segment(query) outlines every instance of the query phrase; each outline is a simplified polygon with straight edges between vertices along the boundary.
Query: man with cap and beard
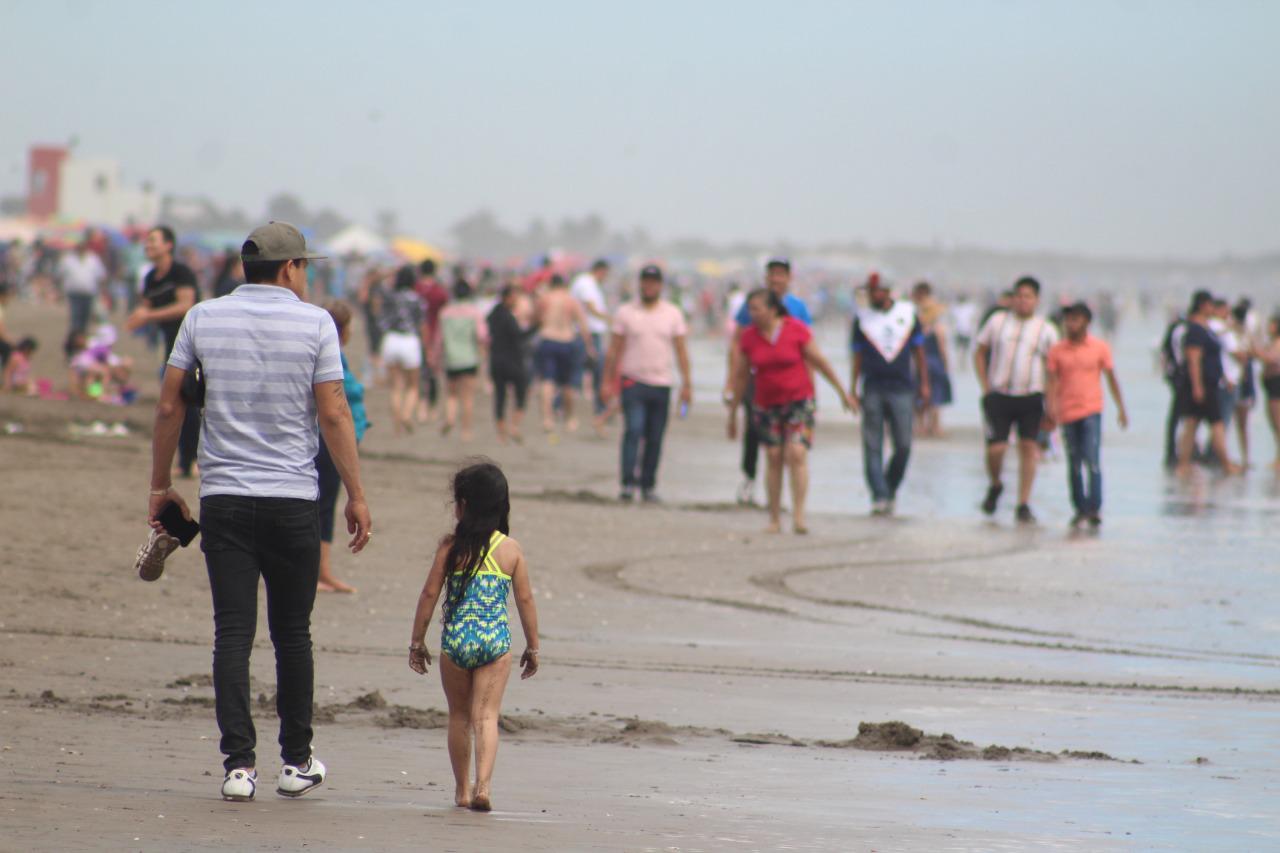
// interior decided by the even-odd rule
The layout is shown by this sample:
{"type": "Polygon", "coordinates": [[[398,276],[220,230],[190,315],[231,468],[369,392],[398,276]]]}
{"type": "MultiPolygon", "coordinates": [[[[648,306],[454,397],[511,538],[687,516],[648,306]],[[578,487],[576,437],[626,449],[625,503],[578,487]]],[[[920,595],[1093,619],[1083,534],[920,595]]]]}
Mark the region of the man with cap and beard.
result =
{"type": "Polygon", "coordinates": [[[172,487],[169,468],[187,407],[182,391],[188,372],[201,366],[204,379],[204,416],[199,453],[201,473],[200,524],[214,608],[215,635],[213,667],[216,712],[226,773],[221,790],[224,800],[249,801],[256,795],[256,735],[251,714],[249,662],[256,627],[258,579],[265,581],[269,627],[277,664],[277,708],[283,764],[276,791],[286,797],[299,797],[324,782],[325,767],[312,753],[313,662],[310,623],[319,570],[320,544],[316,458],[318,447],[317,423],[349,496],[345,511],[352,551],[361,551],[372,535],[370,515],[361,483],[352,416],[346,400],[337,330],[329,313],[303,301],[308,263],[320,256],[308,251],[302,234],[288,223],[274,222],[254,230],[242,246],[246,283],[226,297],[193,306],[185,316],[169,358],[155,420],[148,522],[158,532],[165,532],[158,518],[171,501],[189,518],[186,502],[172,487]]]}

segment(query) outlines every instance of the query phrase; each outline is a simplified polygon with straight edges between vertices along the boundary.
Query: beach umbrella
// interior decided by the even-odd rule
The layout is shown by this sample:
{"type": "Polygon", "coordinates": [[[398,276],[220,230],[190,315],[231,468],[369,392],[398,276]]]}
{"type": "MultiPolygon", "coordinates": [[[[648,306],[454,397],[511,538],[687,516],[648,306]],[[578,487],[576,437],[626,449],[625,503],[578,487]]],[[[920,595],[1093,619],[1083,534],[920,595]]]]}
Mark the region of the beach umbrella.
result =
{"type": "Polygon", "coordinates": [[[391,250],[402,259],[410,263],[418,264],[425,260],[430,259],[438,263],[443,261],[444,255],[441,250],[423,241],[413,238],[401,236],[393,239],[391,243],[391,250]]]}

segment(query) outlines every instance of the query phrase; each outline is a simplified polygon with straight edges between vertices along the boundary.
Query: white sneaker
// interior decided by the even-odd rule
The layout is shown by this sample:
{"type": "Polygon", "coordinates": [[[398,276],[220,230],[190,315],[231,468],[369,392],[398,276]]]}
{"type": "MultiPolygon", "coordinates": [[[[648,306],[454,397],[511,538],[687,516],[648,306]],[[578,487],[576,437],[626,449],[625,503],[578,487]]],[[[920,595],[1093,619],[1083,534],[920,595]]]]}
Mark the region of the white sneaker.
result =
{"type": "Polygon", "coordinates": [[[180,545],[179,539],[152,528],[147,542],[139,548],[135,562],[135,569],[142,580],[147,581],[155,581],[161,576],[167,557],[177,550],[180,545]]]}
{"type": "Polygon", "coordinates": [[[323,783],[326,775],[326,768],[320,761],[312,756],[305,765],[296,766],[287,764],[283,766],[278,779],[277,793],[283,796],[293,798],[300,797],[323,783]]]}
{"type": "Polygon", "coordinates": [[[755,483],[754,479],[746,478],[737,490],[737,503],[741,505],[755,505],[756,502],[754,493],[755,483]]]}
{"type": "Polygon", "coordinates": [[[221,793],[224,800],[242,802],[253,800],[256,792],[257,771],[248,771],[242,768],[237,768],[227,773],[221,788],[221,793]]]}

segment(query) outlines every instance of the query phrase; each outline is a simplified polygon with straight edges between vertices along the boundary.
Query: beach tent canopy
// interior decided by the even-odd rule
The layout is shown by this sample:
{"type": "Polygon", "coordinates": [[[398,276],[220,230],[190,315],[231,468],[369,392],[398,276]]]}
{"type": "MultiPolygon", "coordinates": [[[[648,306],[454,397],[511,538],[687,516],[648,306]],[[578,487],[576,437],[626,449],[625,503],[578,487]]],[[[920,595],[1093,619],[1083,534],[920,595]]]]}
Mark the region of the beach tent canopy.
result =
{"type": "Polygon", "coordinates": [[[325,242],[324,249],[333,256],[342,257],[350,254],[375,255],[386,253],[389,249],[388,242],[368,228],[358,224],[351,224],[325,242]]]}

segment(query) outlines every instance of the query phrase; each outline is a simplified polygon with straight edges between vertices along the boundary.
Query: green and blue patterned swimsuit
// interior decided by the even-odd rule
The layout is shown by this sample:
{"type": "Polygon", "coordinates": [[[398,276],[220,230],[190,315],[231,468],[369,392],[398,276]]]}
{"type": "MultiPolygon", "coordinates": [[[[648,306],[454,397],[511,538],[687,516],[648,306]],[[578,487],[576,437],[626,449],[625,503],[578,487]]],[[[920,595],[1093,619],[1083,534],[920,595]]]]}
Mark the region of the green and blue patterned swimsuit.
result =
{"type": "Polygon", "coordinates": [[[455,573],[449,575],[443,615],[442,651],[457,666],[469,671],[491,663],[510,651],[511,639],[508,617],[507,600],[512,578],[502,571],[493,555],[506,536],[495,530],[482,566],[468,582],[465,574],[455,573]],[[458,585],[467,583],[466,589],[459,596],[458,585]],[[449,601],[458,601],[452,608],[449,601]]]}

